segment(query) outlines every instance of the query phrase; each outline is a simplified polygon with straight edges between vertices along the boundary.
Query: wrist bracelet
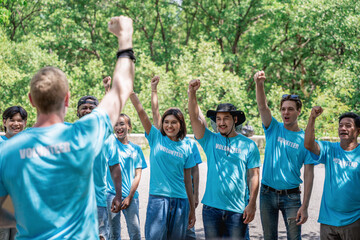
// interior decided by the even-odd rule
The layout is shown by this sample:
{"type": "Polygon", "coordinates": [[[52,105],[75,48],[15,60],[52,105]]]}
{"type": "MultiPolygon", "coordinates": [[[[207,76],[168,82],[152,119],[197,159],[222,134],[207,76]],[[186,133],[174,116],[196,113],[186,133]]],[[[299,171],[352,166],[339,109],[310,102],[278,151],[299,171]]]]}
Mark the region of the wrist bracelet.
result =
{"type": "Polygon", "coordinates": [[[132,48],[128,48],[130,49],[119,50],[117,53],[117,58],[130,58],[135,64],[136,60],[136,59],[132,48]]]}

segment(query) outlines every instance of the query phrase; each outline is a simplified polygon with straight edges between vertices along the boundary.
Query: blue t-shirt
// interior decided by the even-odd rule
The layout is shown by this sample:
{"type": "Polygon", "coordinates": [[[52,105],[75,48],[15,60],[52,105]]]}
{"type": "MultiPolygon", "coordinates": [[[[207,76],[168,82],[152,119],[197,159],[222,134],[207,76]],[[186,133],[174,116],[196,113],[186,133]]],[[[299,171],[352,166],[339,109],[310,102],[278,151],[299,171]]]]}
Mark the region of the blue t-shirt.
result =
{"type": "Polygon", "coordinates": [[[1,136],[0,137],[0,144],[5,141],[9,139],[4,135],[3,135],[1,136]]]}
{"type": "Polygon", "coordinates": [[[323,141],[317,141],[320,147],[320,156],[311,153],[312,158],[325,165],[325,178],[320,210],[318,221],[323,224],[340,227],[351,224],[360,219],[360,195],[359,191],[360,181],[360,145],[352,151],[346,151],[341,148],[340,143],[334,143],[323,141]]]}
{"type": "MultiPolygon", "coordinates": [[[[122,197],[125,198],[129,196],[132,183],[135,176],[135,170],[139,168],[144,170],[147,166],[141,147],[131,142],[128,144],[122,144],[117,138],[115,148],[118,153],[121,168],[122,184],[122,197]]],[[[116,193],[115,188],[110,174],[110,170],[108,167],[107,182],[107,191],[115,195],[116,193]]],[[[133,198],[138,198],[138,192],[136,191],[133,198]]]]}
{"type": "Polygon", "coordinates": [[[227,139],[219,133],[214,133],[206,128],[203,138],[197,140],[198,141],[206,153],[208,169],[207,174],[207,180],[205,192],[202,203],[211,207],[239,213],[243,213],[249,199],[249,191],[247,183],[247,170],[250,169],[260,167],[260,156],[258,148],[254,141],[240,134],[234,137],[227,139]]]}
{"type": "Polygon", "coordinates": [[[71,125],[60,123],[46,127],[26,129],[16,136],[6,141],[0,145],[0,197],[9,194],[13,202],[17,224],[17,239],[98,239],[97,212],[93,179],[93,165],[95,156],[99,153],[105,140],[112,132],[111,122],[106,112],[101,109],[96,109],[92,112],[71,125]]]}
{"type": "Polygon", "coordinates": [[[192,153],[191,146],[185,141],[172,141],[167,136],[163,136],[159,130],[152,126],[149,135],[145,133],[145,136],[148,140],[150,147],[150,189],[149,194],[154,195],[176,198],[187,198],[184,180],[184,169],[193,168],[195,164],[192,153]]]}
{"type": "MultiPolygon", "coordinates": [[[[107,180],[107,172],[108,166],[112,166],[120,163],[119,160],[118,153],[116,150],[116,139],[112,133],[106,140],[103,146],[101,153],[95,158],[94,165],[94,178],[95,190],[97,206],[103,207],[107,206],[106,200],[107,180]]],[[[109,171],[110,179],[111,177],[110,173],[109,171]]]]}
{"type": "Polygon", "coordinates": [[[202,161],[199,149],[198,149],[196,141],[191,138],[187,137],[185,137],[184,140],[185,142],[186,140],[191,147],[194,160],[196,165],[201,164],[202,162],[202,161]]]}
{"type": "Polygon", "coordinates": [[[298,187],[302,183],[300,170],[304,164],[312,164],[316,163],[311,158],[309,153],[304,146],[304,131],[302,130],[298,132],[290,131],[285,128],[283,123],[279,123],[273,116],[270,126],[266,129],[263,124],[266,141],[265,152],[265,156],[263,165],[262,184],[264,184],[278,190],[292,189],[298,187]]]}

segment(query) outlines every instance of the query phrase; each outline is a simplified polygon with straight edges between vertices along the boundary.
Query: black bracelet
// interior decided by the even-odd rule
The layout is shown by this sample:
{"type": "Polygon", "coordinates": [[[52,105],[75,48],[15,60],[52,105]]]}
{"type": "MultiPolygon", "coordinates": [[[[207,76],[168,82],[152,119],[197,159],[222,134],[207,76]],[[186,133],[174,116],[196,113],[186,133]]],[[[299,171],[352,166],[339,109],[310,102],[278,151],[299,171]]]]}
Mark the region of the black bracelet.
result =
{"type": "Polygon", "coordinates": [[[132,48],[128,48],[130,49],[119,50],[117,53],[117,58],[130,58],[135,64],[136,60],[136,59],[132,48]]]}

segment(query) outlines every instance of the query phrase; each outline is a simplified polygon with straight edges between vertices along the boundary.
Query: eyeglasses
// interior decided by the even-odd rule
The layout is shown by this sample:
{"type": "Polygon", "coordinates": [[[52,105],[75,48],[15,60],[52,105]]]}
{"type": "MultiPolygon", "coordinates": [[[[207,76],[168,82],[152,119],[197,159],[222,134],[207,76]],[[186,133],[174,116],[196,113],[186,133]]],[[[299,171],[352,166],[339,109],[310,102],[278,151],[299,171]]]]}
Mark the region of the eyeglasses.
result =
{"type": "Polygon", "coordinates": [[[300,100],[299,95],[294,95],[284,94],[283,96],[282,94],[282,99],[289,99],[296,100],[300,100]]]}

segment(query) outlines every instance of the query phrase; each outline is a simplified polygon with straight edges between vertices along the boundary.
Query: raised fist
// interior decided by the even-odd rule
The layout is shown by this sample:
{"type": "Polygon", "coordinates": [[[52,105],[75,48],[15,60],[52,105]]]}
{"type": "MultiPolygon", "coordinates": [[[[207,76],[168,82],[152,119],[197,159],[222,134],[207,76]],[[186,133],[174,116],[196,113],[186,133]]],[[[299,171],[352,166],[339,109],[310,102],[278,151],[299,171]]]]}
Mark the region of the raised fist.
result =
{"type": "Polygon", "coordinates": [[[254,75],[254,79],[255,83],[263,83],[266,79],[265,72],[263,71],[259,71],[254,75]]]}
{"type": "Polygon", "coordinates": [[[155,91],[157,90],[157,86],[159,82],[160,78],[159,76],[154,76],[151,80],[151,86],[152,90],[156,90],[155,91]]]}
{"type": "Polygon", "coordinates": [[[194,79],[190,81],[189,84],[189,91],[197,91],[200,87],[201,83],[199,79],[194,79]]]}
{"type": "Polygon", "coordinates": [[[119,16],[121,17],[113,17],[108,23],[108,27],[109,31],[119,38],[119,44],[128,46],[126,45],[132,44],[133,24],[133,22],[131,18],[123,16],[119,16]]]}
{"type": "Polygon", "coordinates": [[[322,107],[318,106],[314,106],[312,109],[311,114],[312,117],[316,118],[321,115],[323,111],[322,107]]]}
{"type": "Polygon", "coordinates": [[[110,90],[111,84],[111,77],[109,76],[105,77],[103,80],[103,84],[106,92],[108,92],[110,90]]]}

